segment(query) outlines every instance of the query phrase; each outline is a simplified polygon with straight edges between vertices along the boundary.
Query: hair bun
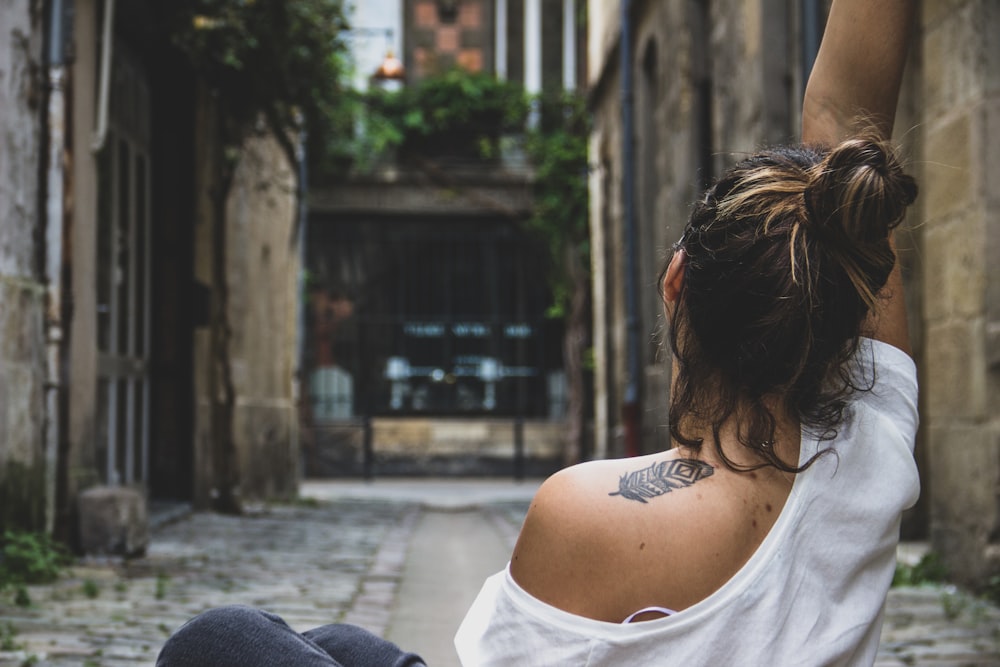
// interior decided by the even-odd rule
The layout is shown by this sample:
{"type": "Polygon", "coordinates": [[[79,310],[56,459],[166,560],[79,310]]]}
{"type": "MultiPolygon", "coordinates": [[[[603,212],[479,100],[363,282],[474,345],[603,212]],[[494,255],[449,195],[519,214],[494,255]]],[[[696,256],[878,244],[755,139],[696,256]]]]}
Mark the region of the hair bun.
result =
{"type": "Polygon", "coordinates": [[[906,208],[916,199],[917,189],[915,180],[904,172],[895,151],[887,141],[865,136],[846,140],[831,150],[821,162],[813,168],[810,181],[805,192],[806,202],[814,224],[827,234],[850,243],[871,243],[886,239],[890,231],[902,221],[906,208]]]}
{"type": "Polygon", "coordinates": [[[900,224],[907,208],[915,200],[917,189],[915,179],[904,173],[896,153],[887,142],[873,137],[860,137],[845,141],[831,150],[810,172],[810,181],[804,192],[811,234],[820,242],[828,257],[838,264],[867,308],[874,307],[877,294],[884,285],[895,262],[895,255],[888,240],[891,230],[900,224]]]}

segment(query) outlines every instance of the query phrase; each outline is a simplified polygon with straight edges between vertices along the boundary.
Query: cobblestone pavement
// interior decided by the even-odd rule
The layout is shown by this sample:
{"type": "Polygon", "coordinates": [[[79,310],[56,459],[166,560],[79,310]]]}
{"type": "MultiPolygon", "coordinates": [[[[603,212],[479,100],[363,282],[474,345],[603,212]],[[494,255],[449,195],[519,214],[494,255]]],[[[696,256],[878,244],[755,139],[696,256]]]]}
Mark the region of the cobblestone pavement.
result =
{"type": "Polygon", "coordinates": [[[53,585],[29,587],[32,604],[28,609],[12,606],[7,595],[0,605],[0,665],[50,665],[56,667],[101,667],[150,666],[169,634],[197,612],[223,604],[243,604],[264,607],[283,616],[292,627],[300,630],[335,621],[353,622],[381,633],[386,628],[409,537],[419,509],[413,504],[344,501],[306,506],[276,506],[248,516],[234,517],[198,513],[156,531],[146,557],[125,562],[89,562],[73,568],[70,574],[53,585]]]}
{"type": "Polygon", "coordinates": [[[974,596],[949,586],[929,586],[892,589],[888,600],[879,653],[876,667],[901,667],[911,665],[923,667],[992,667],[1000,665],[1000,609],[974,596]]]}
{"type": "MultiPolygon", "coordinates": [[[[354,622],[382,634],[389,622],[410,536],[422,510],[419,504],[410,501],[339,500],[291,506],[275,506],[242,518],[197,513],[157,530],[146,557],[126,562],[85,562],[55,584],[28,588],[33,604],[25,609],[12,605],[9,594],[0,601],[0,666],[49,665],[56,667],[127,667],[151,665],[166,637],[184,621],[205,608],[233,603],[263,606],[282,615],[292,627],[301,630],[334,621],[354,622]]],[[[944,586],[894,589],[888,603],[878,667],[912,665],[927,667],[1000,666],[1000,610],[969,595],[944,586]]],[[[485,519],[503,526],[512,540],[525,508],[519,503],[503,502],[484,507],[485,519]]]]}

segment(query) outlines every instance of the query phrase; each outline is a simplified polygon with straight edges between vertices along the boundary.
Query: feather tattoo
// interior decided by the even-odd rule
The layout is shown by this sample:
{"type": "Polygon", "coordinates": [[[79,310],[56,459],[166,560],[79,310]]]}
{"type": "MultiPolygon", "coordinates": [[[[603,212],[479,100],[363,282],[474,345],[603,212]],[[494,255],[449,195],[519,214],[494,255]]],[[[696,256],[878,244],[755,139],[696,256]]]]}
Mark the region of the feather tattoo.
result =
{"type": "Polygon", "coordinates": [[[627,499],[638,501],[645,504],[647,499],[659,496],[674,490],[687,487],[702,479],[714,475],[714,467],[702,461],[683,459],[677,459],[669,461],[657,462],[648,467],[621,476],[618,490],[608,494],[612,496],[619,495],[627,499]]]}

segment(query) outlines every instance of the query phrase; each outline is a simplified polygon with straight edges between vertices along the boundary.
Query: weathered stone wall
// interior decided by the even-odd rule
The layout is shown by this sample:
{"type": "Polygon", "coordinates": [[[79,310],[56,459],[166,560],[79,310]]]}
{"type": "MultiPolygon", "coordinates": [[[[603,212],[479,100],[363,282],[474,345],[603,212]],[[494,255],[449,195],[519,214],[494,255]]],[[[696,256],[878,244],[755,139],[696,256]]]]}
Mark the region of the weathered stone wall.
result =
{"type": "MultiPolygon", "coordinates": [[[[274,137],[256,136],[246,140],[226,203],[226,265],[229,368],[234,395],[232,439],[235,444],[235,481],[240,497],[249,500],[292,496],[298,491],[298,425],[293,393],[293,377],[296,354],[296,299],[299,261],[294,172],[274,137]]],[[[224,363],[213,366],[211,327],[200,327],[194,335],[195,404],[194,502],[197,507],[209,507],[219,478],[213,467],[213,412],[212,390],[221,401],[223,382],[224,363]]],[[[195,232],[195,278],[204,284],[213,285],[214,241],[211,196],[217,184],[214,112],[209,91],[204,90],[198,107],[196,163],[200,173],[195,232]]]]}
{"type": "Polygon", "coordinates": [[[922,4],[918,48],[921,54],[919,123],[910,130],[918,135],[923,149],[917,164],[921,189],[919,235],[924,256],[922,281],[924,350],[920,359],[923,385],[922,413],[928,448],[928,483],[923,491],[930,494],[931,532],[934,547],[942,553],[955,576],[968,582],[984,582],[988,574],[1000,570],[1000,364],[1000,205],[995,176],[1000,165],[1000,52],[995,41],[1000,27],[1000,5],[990,0],[945,1],[927,0],[922,4]]]}
{"type": "MultiPolygon", "coordinates": [[[[666,427],[669,380],[669,354],[663,351],[663,309],[656,282],[669,253],[670,244],[679,237],[703,182],[746,153],[768,143],[787,140],[792,134],[794,67],[797,55],[788,32],[795,32],[796,16],[784,4],[736,0],[708,4],[693,2],[634,2],[632,48],[634,125],[635,209],[638,238],[635,275],[639,301],[643,451],[658,451],[670,446],[666,427]]],[[[591,174],[591,209],[595,315],[594,330],[596,369],[595,433],[597,456],[622,454],[620,408],[627,377],[624,232],[622,226],[622,97],[620,73],[619,16],[602,3],[591,3],[590,76],[595,125],[591,146],[591,163],[601,166],[591,174]]]]}
{"type": "Polygon", "coordinates": [[[241,490],[244,498],[291,497],[297,492],[298,458],[297,414],[292,393],[296,359],[296,300],[299,269],[295,177],[287,159],[273,136],[252,137],[245,145],[231,191],[227,211],[229,224],[228,237],[229,320],[232,328],[231,349],[233,382],[236,392],[234,431],[240,466],[241,490]]]}
{"type": "Polygon", "coordinates": [[[45,378],[44,319],[45,291],[39,277],[40,240],[39,175],[42,110],[44,101],[41,56],[41,3],[22,0],[0,3],[0,192],[0,379],[0,527],[46,528],[46,461],[44,445],[44,382],[45,378]]]}
{"type": "Polygon", "coordinates": [[[621,175],[621,131],[619,99],[616,94],[619,84],[617,72],[609,72],[602,82],[601,94],[594,97],[593,109],[594,125],[590,143],[590,161],[596,168],[591,170],[589,181],[591,219],[591,256],[593,279],[593,348],[595,352],[594,387],[594,458],[602,458],[621,454],[623,450],[619,403],[625,379],[625,358],[623,354],[625,333],[625,304],[622,292],[624,247],[620,223],[622,218],[621,175]]]}
{"type": "MultiPolygon", "coordinates": [[[[423,476],[428,475],[507,476],[514,475],[519,464],[522,474],[531,477],[547,476],[562,467],[562,444],[564,424],[558,421],[525,420],[521,426],[522,460],[518,463],[516,452],[516,422],[512,419],[480,418],[386,418],[371,419],[371,473],[376,476],[407,475],[423,476]]],[[[306,456],[306,476],[319,478],[360,476],[365,473],[364,424],[360,422],[317,425],[311,428],[312,445],[306,456]]]]}
{"type": "Polygon", "coordinates": [[[666,346],[664,310],[657,282],[670,253],[669,248],[681,235],[689,213],[689,207],[700,189],[698,174],[698,83],[710,80],[705,52],[699,52],[697,22],[692,20],[694,8],[683,2],[646,2],[637,14],[635,44],[635,122],[636,140],[635,207],[638,230],[637,284],[641,323],[640,338],[643,374],[642,452],[660,451],[669,447],[667,408],[669,399],[670,355],[666,346]]]}

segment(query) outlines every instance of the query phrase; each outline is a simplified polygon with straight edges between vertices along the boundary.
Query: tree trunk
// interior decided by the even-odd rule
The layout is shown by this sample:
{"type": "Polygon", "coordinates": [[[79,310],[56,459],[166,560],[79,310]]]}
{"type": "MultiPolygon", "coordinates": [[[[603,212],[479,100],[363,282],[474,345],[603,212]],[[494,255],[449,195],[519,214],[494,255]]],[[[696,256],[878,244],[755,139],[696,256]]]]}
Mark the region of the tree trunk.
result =
{"type": "Polygon", "coordinates": [[[240,495],[239,462],[234,433],[235,396],[231,363],[231,326],[229,318],[229,301],[227,237],[227,203],[236,168],[236,164],[226,158],[225,147],[231,145],[228,140],[233,134],[226,131],[227,119],[220,119],[221,139],[219,146],[222,153],[218,158],[219,179],[213,194],[212,290],[209,381],[211,411],[212,457],[212,508],[218,512],[239,514],[243,511],[240,495]]]}

